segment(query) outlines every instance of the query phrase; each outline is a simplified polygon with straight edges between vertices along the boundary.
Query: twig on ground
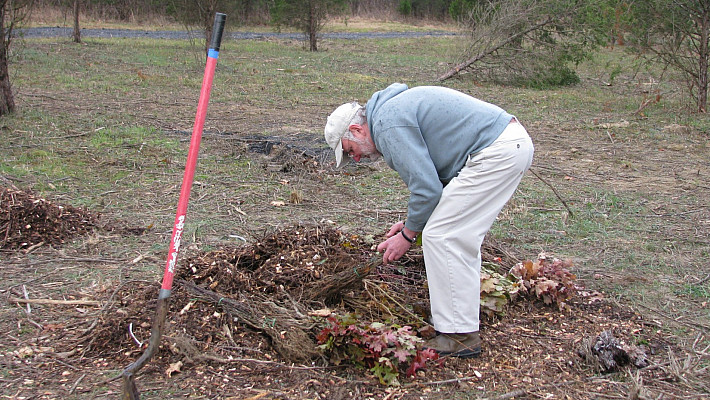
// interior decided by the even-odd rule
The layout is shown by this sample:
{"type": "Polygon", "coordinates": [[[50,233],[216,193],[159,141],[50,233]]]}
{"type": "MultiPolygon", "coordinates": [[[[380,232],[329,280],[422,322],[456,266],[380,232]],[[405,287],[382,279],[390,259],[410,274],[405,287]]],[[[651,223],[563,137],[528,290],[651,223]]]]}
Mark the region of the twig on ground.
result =
{"type": "Polygon", "coordinates": [[[443,385],[453,383],[465,382],[471,380],[476,379],[480,379],[476,376],[467,376],[469,377],[456,378],[445,380],[438,381],[420,382],[414,382],[407,384],[402,387],[406,388],[420,386],[424,386],[443,385]]]}
{"type": "Polygon", "coordinates": [[[699,281],[694,284],[699,285],[703,284],[709,280],[710,280],[710,274],[709,274],[704,278],[700,279],[699,281]]]}
{"type": "Polygon", "coordinates": [[[24,254],[28,254],[32,252],[40,247],[44,245],[44,241],[42,241],[40,242],[35,244],[31,246],[30,246],[24,250],[23,249],[24,254]]]}
{"type": "MultiPolygon", "coordinates": [[[[505,400],[514,399],[518,397],[526,396],[532,392],[543,390],[555,387],[572,385],[576,384],[583,383],[583,381],[575,380],[571,380],[573,381],[568,381],[537,386],[533,388],[527,389],[520,389],[505,393],[497,396],[485,398],[481,400],[505,400]]],[[[585,379],[590,380],[591,378],[585,379]]]]}
{"type": "Polygon", "coordinates": [[[77,133],[69,135],[61,136],[57,136],[44,138],[47,139],[51,140],[58,139],[65,139],[78,137],[85,136],[89,133],[84,132],[82,133],[77,133]]]}
{"type": "MultiPolygon", "coordinates": [[[[431,325],[419,316],[414,313],[400,303],[397,299],[393,298],[391,294],[383,289],[372,281],[368,279],[363,279],[363,283],[365,287],[367,293],[371,295],[374,300],[377,300],[375,296],[369,291],[369,287],[373,287],[395,304],[402,310],[406,313],[413,317],[414,319],[423,323],[426,325],[431,325]]],[[[392,314],[391,310],[389,314],[392,314]]]]}
{"type": "Polygon", "coordinates": [[[281,368],[296,370],[308,370],[331,369],[339,368],[337,366],[304,366],[288,365],[284,363],[275,361],[254,359],[252,358],[223,358],[210,354],[205,354],[199,350],[192,344],[192,340],[184,337],[170,337],[166,336],[166,338],[171,338],[175,343],[177,348],[187,357],[195,361],[208,361],[223,364],[230,364],[244,362],[277,366],[281,368]]]}
{"type": "Polygon", "coordinates": [[[140,349],[141,348],[143,347],[143,342],[137,339],[132,330],[133,322],[129,323],[129,329],[128,327],[130,337],[133,339],[140,349]]]}
{"type": "Polygon", "coordinates": [[[482,400],[505,400],[512,399],[526,395],[529,391],[525,389],[520,389],[514,391],[503,394],[498,396],[485,398],[482,400]]]}
{"type": "MultiPolygon", "coordinates": [[[[78,371],[81,369],[77,367],[59,359],[55,357],[52,357],[53,361],[65,366],[76,371],[78,371]]],[[[46,354],[52,356],[51,352],[46,354]]]]}
{"type": "Polygon", "coordinates": [[[692,346],[692,349],[696,350],[696,347],[700,341],[703,337],[704,336],[702,332],[699,332],[692,346]]]}
{"type": "Polygon", "coordinates": [[[702,329],[710,332],[710,326],[702,324],[699,322],[685,322],[678,319],[674,318],[659,310],[653,307],[648,306],[641,303],[636,304],[650,311],[654,312],[670,321],[695,329],[702,329]]]}
{"type": "MultiPolygon", "coordinates": [[[[28,309],[29,309],[29,304],[39,304],[62,305],[100,305],[101,302],[93,300],[66,300],[44,299],[27,299],[17,298],[11,297],[9,300],[10,302],[27,304],[28,309]]],[[[31,312],[28,310],[28,314],[31,312]]]]}
{"type": "Polygon", "coordinates": [[[69,394],[73,394],[79,384],[86,376],[86,374],[82,374],[72,386],[69,392],[69,394]]]}
{"type": "Polygon", "coordinates": [[[573,217],[573,213],[566,202],[561,196],[554,186],[553,186],[544,179],[531,168],[530,167],[529,171],[549,187],[550,187],[557,197],[562,203],[564,205],[568,212],[569,217],[573,217]]]}
{"type": "MultiPolygon", "coordinates": [[[[28,315],[31,313],[31,307],[29,303],[29,297],[28,292],[25,285],[22,285],[23,295],[24,296],[24,301],[27,301],[26,307],[26,311],[28,315]]],[[[23,299],[17,299],[19,300],[23,300],[23,299]]]]}
{"type": "Polygon", "coordinates": [[[20,266],[33,266],[51,263],[57,263],[57,264],[65,262],[90,262],[113,263],[126,263],[126,260],[122,259],[93,258],[73,257],[64,257],[62,258],[54,258],[43,260],[30,260],[25,262],[17,263],[7,263],[10,264],[20,266]]]}
{"type": "MultiPolygon", "coordinates": [[[[25,313],[28,321],[35,326],[41,330],[44,329],[41,324],[38,323],[31,319],[31,309],[29,304],[28,303],[26,309],[21,307],[25,313]]],[[[29,301],[27,289],[26,289],[25,285],[22,285],[23,293],[25,297],[25,299],[15,298],[10,298],[10,300],[21,300],[19,301],[13,301],[19,305],[20,302],[29,301]]]]}

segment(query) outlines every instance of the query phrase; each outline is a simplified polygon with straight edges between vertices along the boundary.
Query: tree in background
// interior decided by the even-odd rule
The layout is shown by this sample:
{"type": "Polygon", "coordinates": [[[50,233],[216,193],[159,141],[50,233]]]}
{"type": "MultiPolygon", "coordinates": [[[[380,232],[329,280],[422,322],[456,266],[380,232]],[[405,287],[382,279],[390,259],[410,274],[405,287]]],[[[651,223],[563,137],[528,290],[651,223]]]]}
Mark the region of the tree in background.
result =
{"type": "Polygon", "coordinates": [[[268,23],[269,7],[272,0],[170,0],[166,9],[166,14],[174,18],[178,21],[189,27],[198,27],[212,29],[214,13],[219,12],[227,14],[227,25],[232,26],[249,23],[255,24],[268,23]]]}
{"type": "Polygon", "coordinates": [[[227,14],[227,23],[230,24],[230,16],[237,13],[238,2],[227,0],[172,0],[169,11],[173,14],[177,21],[181,22],[186,28],[189,31],[196,28],[204,32],[205,41],[204,46],[205,55],[207,53],[211,39],[215,13],[219,12],[227,14]]]}
{"type": "Polygon", "coordinates": [[[458,21],[466,17],[466,16],[477,2],[477,0],[452,0],[449,5],[448,12],[450,17],[455,20],[458,21]]]}
{"type": "Polygon", "coordinates": [[[20,23],[26,19],[31,9],[32,0],[0,0],[0,29],[2,32],[2,43],[0,47],[0,116],[14,112],[15,108],[14,96],[12,90],[9,73],[9,62],[10,48],[13,37],[14,30],[20,23]]]}
{"type": "Polygon", "coordinates": [[[80,5],[80,0],[73,0],[73,15],[74,19],[73,40],[76,43],[81,43],[81,32],[79,23],[80,5]]]}
{"type": "Polygon", "coordinates": [[[268,23],[269,19],[269,5],[271,4],[271,0],[234,0],[236,12],[232,21],[235,23],[254,23],[259,24],[264,23],[268,23]]]}
{"type": "Polygon", "coordinates": [[[406,17],[412,17],[420,19],[426,19],[428,18],[440,20],[446,19],[450,5],[451,0],[399,0],[397,7],[397,11],[402,15],[406,17]]]}
{"type": "Polygon", "coordinates": [[[710,58],[710,0],[640,0],[631,3],[630,10],[633,21],[629,30],[629,48],[651,61],[660,63],[665,66],[669,66],[681,72],[686,78],[688,89],[696,101],[699,112],[707,112],[708,78],[708,66],[710,58]]]}
{"type": "Polygon", "coordinates": [[[579,78],[571,67],[587,58],[600,45],[606,42],[613,20],[602,17],[608,12],[609,0],[492,0],[473,2],[458,2],[459,10],[467,10],[462,21],[466,24],[469,35],[469,43],[461,61],[440,77],[442,81],[465,72],[472,74],[474,79],[491,81],[495,83],[540,88],[577,84],[579,78]]]}
{"type": "Polygon", "coordinates": [[[310,51],[318,51],[317,44],[318,35],[325,24],[329,15],[334,15],[342,13],[345,10],[346,0],[275,0],[275,3],[271,9],[272,21],[277,27],[284,26],[289,26],[298,29],[305,34],[308,39],[310,51]]]}

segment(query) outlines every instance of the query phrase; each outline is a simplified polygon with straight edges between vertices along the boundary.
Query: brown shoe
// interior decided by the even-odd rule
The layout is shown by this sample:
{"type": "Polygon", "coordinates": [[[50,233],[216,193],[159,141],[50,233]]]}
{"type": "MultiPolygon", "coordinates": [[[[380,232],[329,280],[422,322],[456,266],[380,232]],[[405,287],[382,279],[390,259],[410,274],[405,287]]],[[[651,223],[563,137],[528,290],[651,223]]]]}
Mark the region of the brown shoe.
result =
{"type": "Polygon", "coordinates": [[[449,356],[461,358],[469,358],[478,356],[481,352],[481,341],[479,331],[468,333],[442,333],[424,343],[423,347],[426,349],[431,349],[435,351],[441,356],[449,356]]]}

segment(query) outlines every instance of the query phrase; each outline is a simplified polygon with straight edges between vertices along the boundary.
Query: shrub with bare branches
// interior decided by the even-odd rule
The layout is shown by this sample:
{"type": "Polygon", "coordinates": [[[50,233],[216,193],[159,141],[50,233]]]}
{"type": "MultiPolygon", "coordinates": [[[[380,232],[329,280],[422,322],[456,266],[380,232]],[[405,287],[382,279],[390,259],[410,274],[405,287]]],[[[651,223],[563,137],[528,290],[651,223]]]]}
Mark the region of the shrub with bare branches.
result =
{"type": "Polygon", "coordinates": [[[571,66],[585,59],[591,50],[602,42],[605,22],[599,16],[600,2],[579,2],[563,0],[501,0],[475,3],[468,12],[464,22],[467,27],[470,42],[461,61],[438,79],[442,81],[465,72],[472,74],[477,80],[520,86],[527,86],[540,88],[574,84],[578,82],[578,78],[571,66]]]}

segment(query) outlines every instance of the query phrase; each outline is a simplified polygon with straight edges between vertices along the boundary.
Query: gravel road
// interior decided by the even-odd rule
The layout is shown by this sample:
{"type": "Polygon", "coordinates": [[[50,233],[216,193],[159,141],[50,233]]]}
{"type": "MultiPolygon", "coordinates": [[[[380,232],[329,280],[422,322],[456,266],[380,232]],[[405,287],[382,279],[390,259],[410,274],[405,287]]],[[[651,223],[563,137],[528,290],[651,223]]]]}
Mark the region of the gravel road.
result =
{"type": "MultiPolygon", "coordinates": [[[[152,31],[117,29],[81,29],[82,38],[94,37],[99,38],[144,38],[167,39],[187,39],[201,36],[201,32],[173,31],[152,31]]],[[[320,38],[332,39],[390,38],[409,38],[439,36],[451,36],[456,34],[444,31],[430,31],[426,32],[414,31],[404,32],[370,32],[348,33],[321,33],[320,38]]],[[[46,37],[71,37],[73,33],[73,28],[63,27],[41,27],[37,28],[25,28],[16,31],[16,36],[29,38],[46,37]]],[[[229,33],[224,37],[237,40],[274,38],[295,39],[302,39],[304,35],[299,33],[285,33],[269,32],[259,33],[238,31],[229,33]]]]}

